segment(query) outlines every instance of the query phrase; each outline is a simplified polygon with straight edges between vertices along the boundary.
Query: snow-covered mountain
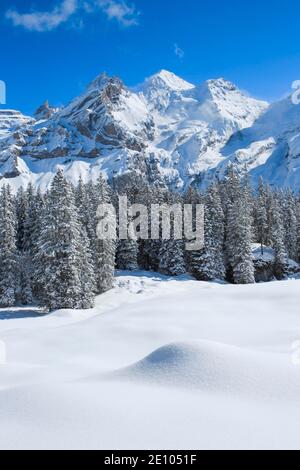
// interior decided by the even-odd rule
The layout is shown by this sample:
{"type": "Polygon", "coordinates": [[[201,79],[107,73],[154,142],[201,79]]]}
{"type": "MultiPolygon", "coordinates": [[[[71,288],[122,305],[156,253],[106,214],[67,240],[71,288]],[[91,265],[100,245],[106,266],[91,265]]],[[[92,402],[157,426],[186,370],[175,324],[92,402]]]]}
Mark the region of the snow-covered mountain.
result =
{"type": "Polygon", "coordinates": [[[34,125],[34,119],[23,115],[18,111],[6,109],[8,110],[0,109],[0,177],[10,179],[17,177],[22,173],[23,169],[21,159],[19,159],[21,148],[25,144],[24,133],[24,129],[34,125]]]}
{"type": "Polygon", "coordinates": [[[267,108],[267,103],[255,100],[242,93],[231,83],[222,79],[210,80],[198,86],[194,86],[183,81],[172,74],[162,71],[157,75],[147,80],[141,89],[150,109],[151,109],[155,124],[155,133],[154,142],[149,144],[149,151],[155,161],[159,171],[170,184],[179,188],[185,187],[187,183],[194,181],[201,183],[207,171],[216,167],[224,158],[221,154],[221,150],[235,132],[251,126],[255,121],[267,108]],[[161,96],[161,89],[167,89],[161,96]],[[162,80],[165,86],[161,86],[162,80]]]}
{"type": "Polygon", "coordinates": [[[38,109],[33,120],[17,112],[4,110],[0,111],[0,173],[3,182],[9,179],[12,186],[17,187],[30,181],[40,185],[42,189],[48,186],[58,166],[62,166],[67,177],[75,182],[81,176],[85,179],[96,179],[100,172],[105,172],[109,178],[133,171],[146,175],[152,180],[159,178],[172,187],[181,190],[191,183],[204,187],[215,177],[222,178],[229,163],[233,163],[240,172],[249,171],[255,183],[261,174],[270,184],[299,188],[300,107],[293,105],[289,98],[270,106],[265,102],[256,100],[248,96],[231,83],[223,79],[209,80],[199,86],[191,84],[169,72],[163,70],[132,90],[126,87],[120,79],[102,74],[91,83],[83,94],[61,109],[52,108],[47,102],[38,109]]]}
{"type": "Polygon", "coordinates": [[[225,169],[224,163],[230,161],[242,170],[243,167],[249,171],[255,182],[261,176],[273,186],[291,188],[299,191],[300,185],[300,106],[293,104],[290,96],[269,106],[265,113],[262,114],[252,127],[245,129],[233,135],[222,151],[226,159],[215,171],[221,178],[224,173],[225,169]]]}
{"type": "Polygon", "coordinates": [[[59,108],[55,108],[51,106],[50,105],[47,99],[36,111],[34,115],[34,118],[38,121],[42,120],[46,120],[50,119],[53,115],[59,111],[59,108]]]}
{"type": "Polygon", "coordinates": [[[18,111],[6,109],[0,109],[0,139],[5,139],[3,138],[10,136],[14,132],[23,127],[33,122],[33,119],[29,117],[23,115],[18,111]]]}

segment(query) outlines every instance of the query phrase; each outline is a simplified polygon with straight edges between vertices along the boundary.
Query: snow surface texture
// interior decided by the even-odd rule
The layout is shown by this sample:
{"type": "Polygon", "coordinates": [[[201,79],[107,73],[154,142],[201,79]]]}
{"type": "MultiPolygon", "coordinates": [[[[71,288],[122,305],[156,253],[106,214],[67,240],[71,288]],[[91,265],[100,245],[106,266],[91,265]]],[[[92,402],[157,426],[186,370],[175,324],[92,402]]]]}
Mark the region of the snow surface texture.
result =
{"type": "Polygon", "coordinates": [[[291,345],[300,338],[299,302],[300,298],[299,280],[244,286],[222,285],[197,282],[186,276],[171,279],[154,273],[138,273],[134,275],[125,272],[118,275],[115,289],[97,299],[97,306],[91,311],[59,311],[47,316],[43,312],[18,309],[0,311],[0,340],[5,343],[7,363],[0,366],[0,448],[5,449],[122,449],[143,448],[154,449],[300,449],[300,366],[291,345]]]}

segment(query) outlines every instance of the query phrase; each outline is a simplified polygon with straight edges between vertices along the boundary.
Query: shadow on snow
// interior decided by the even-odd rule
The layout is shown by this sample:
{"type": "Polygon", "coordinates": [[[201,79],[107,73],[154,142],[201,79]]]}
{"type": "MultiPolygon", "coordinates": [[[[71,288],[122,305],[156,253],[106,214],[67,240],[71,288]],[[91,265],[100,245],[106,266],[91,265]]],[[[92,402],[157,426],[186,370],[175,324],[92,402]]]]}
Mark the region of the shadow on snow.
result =
{"type": "Polygon", "coordinates": [[[26,318],[34,318],[41,317],[47,315],[47,312],[43,311],[42,309],[26,307],[11,307],[13,308],[1,309],[0,310],[0,321],[5,320],[21,319],[26,318]]]}

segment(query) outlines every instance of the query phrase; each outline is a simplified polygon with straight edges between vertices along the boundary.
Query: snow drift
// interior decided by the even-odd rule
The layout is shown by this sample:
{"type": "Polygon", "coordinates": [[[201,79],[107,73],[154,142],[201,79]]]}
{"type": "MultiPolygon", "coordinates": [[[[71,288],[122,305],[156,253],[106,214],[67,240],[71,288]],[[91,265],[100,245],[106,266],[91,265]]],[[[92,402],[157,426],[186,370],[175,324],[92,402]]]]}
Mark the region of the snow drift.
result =
{"type": "Polygon", "coordinates": [[[223,393],[233,396],[252,395],[252,398],[279,399],[284,395],[290,400],[300,401],[299,392],[300,369],[296,371],[292,364],[286,364],[280,357],[274,364],[274,356],[219,343],[206,341],[195,342],[175,343],[163,346],[136,363],[123,370],[114,373],[115,377],[124,378],[146,382],[152,382],[157,384],[187,388],[197,388],[205,392],[216,392],[223,393]]]}
{"type": "Polygon", "coordinates": [[[300,414],[299,409],[300,369],[295,360],[300,332],[299,299],[299,280],[244,286],[223,285],[197,282],[185,276],[178,279],[143,272],[135,274],[119,273],[113,290],[98,298],[96,307],[88,311],[63,310],[44,317],[41,312],[24,311],[24,318],[20,318],[21,309],[0,311],[0,340],[5,343],[7,363],[0,366],[0,449],[130,449],[134,448],[179,449],[300,449],[300,414]]]}

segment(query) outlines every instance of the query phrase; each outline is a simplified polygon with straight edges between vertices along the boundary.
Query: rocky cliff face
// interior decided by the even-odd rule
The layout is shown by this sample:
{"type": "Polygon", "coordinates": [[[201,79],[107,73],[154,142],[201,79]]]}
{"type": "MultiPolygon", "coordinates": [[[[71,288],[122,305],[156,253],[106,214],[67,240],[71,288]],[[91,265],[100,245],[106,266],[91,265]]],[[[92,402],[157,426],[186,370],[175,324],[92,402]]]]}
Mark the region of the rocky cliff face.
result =
{"type": "Polygon", "coordinates": [[[13,110],[0,110],[0,166],[1,170],[0,177],[11,179],[20,175],[23,169],[22,161],[20,157],[22,152],[22,148],[26,141],[25,140],[26,129],[31,127],[34,123],[34,119],[24,116],[20,112],[13,110]]]}
{"type": "Polygon", "coordinates": [[[252,126],[233,134],[222,151],[223,154],[226,159],[216,170],[217,174],[222,177],[229,162],[230,162],[242,171],[242,166],[250,173],[254,182],[258,181],[259,177],[263,177],[267,181],[273,186],[278,187],[291,188],[295,190],[300,190],[300,106],[292,103],[291,96],[287,98],[271,105],[268,108],[255,122],[252,126]]]}
{"type": "Polygon", "coordinates": [[[51,106],[50,106],[48,101],[47,101],[41,105],[36,111],[34,115],[34,118],[38,121],[51,119],[50,118],[59,111],[59,108],[55,108],[51,106]]]}
{"type": "Polygon", "coordinates": [[[2,140],[7,137],[11,137],[13,133],[26,126],[33,123],[35,121],[32,118],[22,115],[19,111],[6,109],[0,109],[0,139],[2,140]]]}
{"type": "Polygon", "coordinates": [[[83,94],[61,109],[54,109],[47,102],[38,109],[34,119],[26,117],[16,111],[0,110],[0,176],[16,187],[31,181],[44,187],[49,184],[58,166],[63,167],[68,178],[75,182],[80,175],[85,179],[96,179],[100,172],[105,172],[109,178],[132,171],[145,175],[151,180],[159,179],[177,190],[182,190],[192,183],[203,188],[215,178],[223,178],[229,163],[234,164],[240,173],[249,171],[255,184],[261,174],[271,184],[299,188],[300,109],[288,99],[270,106],[264,102],[256,100],[244,94],[233,84],[223,79],[210,80],[197,87],[166,71],[161,71],[134,89],[127,88],[120,79],[102,74],[93,81],[83,94]]]}

